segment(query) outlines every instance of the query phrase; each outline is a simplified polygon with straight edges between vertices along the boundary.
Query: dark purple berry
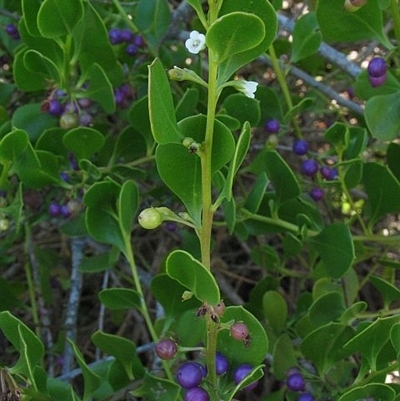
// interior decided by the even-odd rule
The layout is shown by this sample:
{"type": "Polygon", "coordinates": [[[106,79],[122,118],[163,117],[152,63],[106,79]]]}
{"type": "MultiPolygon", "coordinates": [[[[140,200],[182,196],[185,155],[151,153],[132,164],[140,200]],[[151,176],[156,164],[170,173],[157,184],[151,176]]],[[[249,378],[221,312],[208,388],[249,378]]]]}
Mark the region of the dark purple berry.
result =
{"type": "MultiPolygon", "coordinates": [[[[233,378],[235,383],[238,384],[249,375],[253,368],[250,364],[243,364],[236,367],[233,373],[233,378]]],[[[255,381],[249,385],[244,388],[245,391],[250,391],[256,387],[259,381],[255,381]]]]}
{"type": "Polygon", "coordinates": [[[88,98],[79,98],[78,101],[79,106],[82,108],[88,108],[92,103],[92,101],[88,98]]]}
{"type": "Polygon", "coordinates": [[[139,35],[136,35],[134,38],[134,44],[138,47],[143,47],[145,44],[143,37],[139,35]]]}
{"type": "Polygon", "coordinates": [[[316,160],[312,159],[308,159],[304,161],[303,162],[301,166],[301,171],[304,175],[312,177],[317,173],[318,169],[318,164],[316,160]]]}
{"type": "Polygon", "coordinates": [[[206,390],[200,387],[195,387],[188,390],[187,391],[184,398],[184,401],[209,401],[210,399],[209,395],[206,390]]]}
{"type": "Polygon", "coordinates": [[[265,130],[270,133],[278,133],[280,129],[280,125],[279,121],[275,119],[270,119],[272,120],[268,120],[265,124],[265,130]]]}
{"type": "Polygon", "coordinates": [[[63,181],[68,182],[69,182],[70,178],[69,180],[69,176],[67,172],[61,172],[60,175],[60,177],[63,181]]]}
{"type": "Polygon", "coordinates": [[[138,48],[136,44],[133,43],[129,44],[126,48],[126,50],[125,50],[127,54],[131,56],[135,56],[137,54],[138,48]]]}
{"type": "Polygon", "coordinates": [[[316,187],[311,190],[310,193],[311,198],[315,201],[321,201],[324,197],[325,193],[323,189],[316,187]]]}
{"type": "Polygon", "coordinates": [[[60,213],[63,217],[68,218],[70,217],[72,213],[71,212],[67,205],[61,205],[60,208],[60,213]]]}
{"type": "Polygon", "coordinates": [[[109,30],[108,34],[111,44],[116,45],[122,43],[122,37],[121,30],[117,28],[113,28],[109,30]]]}
{"type": "Polygon", "coordinates": [[[160,340],[157,344],[155,350],[156,353],[161,359],[166,360],[173,359],[175,356],[178,350],[176,342],[171,339],[167,338],[160,340]]]}
{"type": "Polygon", "coordinates": [[[370,77],[374,77],[376,78],[381,77],[386,74],[387,68],[385,60],[379,57],[374,57],[369,63],[367,68],[368,74],[370,77]]]}
{"type": "Polygon", "coordinates": [[[61,116],[64,110],[63,105],[56,99],[51,99],[48,104],[48,110],[49,114],[56,116],[61,116]]]}
{"type": "Polygon", "coordinates": [[[194,362],[186,362],[179,367],[176,374],[176,378],[178,383],[184,388],[188,389],[199,386],[203,378],[203,373],[201,368],[199,364],[194,362]]]}
{"type": "Polygon", "coordinates": [[[228,360],[224,355],[219,352],[217,352],[215,361],[216,371],[217,375],[221,375],[226,373],[227,372],[229,368],[229,364],[228,360]]]}
{"type": "Polygon", "coordinates": [[[129,43],[133,41],[134,39],[134,35],[132,31],[128,29],[123,29],[122,31],[121,29],[120,35],[121,41],[126,42],[124,43],[129,43]]]}
{"type": "Polygon", "coordinates": [[[61,207],[58,203],[54,202],[51,202],[49,206],[49,207],[48,211],[51,216],[56,217],[60,215],[61,213],[61,207]]]}
{"type": "Polygon", "coordinates": [[[14,40],[18,40],[20,39],[20,35],[17,26],[11,23],[9,24],[7,24],[5,30],[8,35],[14,40]]]}
{"type": "Polygon", "coordinates": [[[327,180],[329,181],[333,180],[338,176],[338,172],[336,168],[332,168],[328,166],[322,166],[320,169],[321,176],[327,180]]]}
{"type": "Polygon", "coordinates": [[[305,155],[308,151],[309,149],[309,145],[307,141],[302,139],[301,139],[294,141],[292,149],[294,154],[301,156],[301,155],[305,155]]]}
{"type": "Polygon", "coordinates": [[[378,87],[382,85],[386,82],[387,76],[386,74],[385,74],[380,77],[375,77],[369,76],[369,80],[372,87],[378,87]]]}
{"type": "Polygon", "coordinates": [[[309,392],[305,392],[305,393],[300,394],[297,400],[298,401],[315,401],[315,397],[310,393],[309,392]]]}
{"type": "Polygon", "coordinates": [[[121,89],[120,88],[116,88],[114,91],[114,95],[115,103],[118,105],[122,105],[124,103],[125,99],[125,95],[121,89]]]}
{"type": "Polygon", "coordinates": [[[289,390],[294,391],[303,391],[305,386],[305,382],[303,377],[301,373],[292,373],[294,374],[289,375],[286,380],[286,384],[289,390]]]}
{"type": "Polygon", "coordinates": [[[79,115],[79,124],[80,126],[84,126],[89,127],[93,125],[93,116],[88,113],[84,112],[79,115]]]}

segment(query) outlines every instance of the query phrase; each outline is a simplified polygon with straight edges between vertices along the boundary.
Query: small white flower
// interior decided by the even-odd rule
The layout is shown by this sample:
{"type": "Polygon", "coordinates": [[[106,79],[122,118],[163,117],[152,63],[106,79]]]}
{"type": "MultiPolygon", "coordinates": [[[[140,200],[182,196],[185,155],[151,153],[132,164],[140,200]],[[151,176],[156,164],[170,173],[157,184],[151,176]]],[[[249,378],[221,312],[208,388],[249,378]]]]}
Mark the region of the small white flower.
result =
{"type": "Polygon", "coordinates": [[[205,35],[200,33],[197,31],[191,31],[189,39],[186,40],[185,45],[189,52],[193,54],[198,54],[205,46],[205,35]]]}
{"type": "Polygon", "coordinates": [[[255,93],[256,92],[258,84],[258,83],[254,81],[238,80],[239,84],[237,88],[240,92],[244,93],[247,97],[251,98],[255,98],[254,92],[255,93]]]}

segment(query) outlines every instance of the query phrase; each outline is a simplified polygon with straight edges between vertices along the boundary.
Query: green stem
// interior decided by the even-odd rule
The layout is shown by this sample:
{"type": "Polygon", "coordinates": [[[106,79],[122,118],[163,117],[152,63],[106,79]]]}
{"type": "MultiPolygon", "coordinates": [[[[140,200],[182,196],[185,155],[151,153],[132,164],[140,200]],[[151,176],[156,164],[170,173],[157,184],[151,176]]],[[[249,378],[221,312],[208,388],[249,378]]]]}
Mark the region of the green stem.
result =
{"type": "Polygon", "coordinates": [[[400,43],[400,16],[398,4],[398,0],[391,0],[390,7],[391,14],[393,19],[395,36],[397,41],[397,45],[399,45],[400,43]]]}
{"type": "MultiPolygon", "coordinates": [[[[283,72],[276,55],[273,44],[271,44],[268,50],[270,57],[271,62],[279,83],[285,100],[288,108],[290,111],[293,107],[293,104],[289,88],[286,81],[285,75],[283,72]]],[[[292,119],[292,124],[297,138],[302,138],[302,134],[300,128],[298,124],[295,115],[292,119]]]]}

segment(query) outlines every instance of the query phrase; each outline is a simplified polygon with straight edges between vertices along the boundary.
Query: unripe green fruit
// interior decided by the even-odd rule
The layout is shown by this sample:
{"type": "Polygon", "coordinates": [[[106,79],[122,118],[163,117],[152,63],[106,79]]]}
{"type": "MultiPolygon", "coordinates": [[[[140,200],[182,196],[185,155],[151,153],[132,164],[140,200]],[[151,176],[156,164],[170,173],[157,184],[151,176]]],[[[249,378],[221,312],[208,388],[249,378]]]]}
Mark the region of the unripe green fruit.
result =
{"type": "Polygon", "coordinates": [[[138,217],[138,221],[141,226],[142,227],[146,229],[154,229],[161,225],[161,224],[163,220],[162,214],[155,208],[149,208],[145,209],[140,213],[138,217]]]}
{"type": "Polygon", "coordinates": [[[79,119],[76,113],[64,113],[60,118],[59,123],[61,128],[67,129],[71,129],[77,127],[79,124],[79,119]]]}
{"type": "Polygon", "coordinates": [[[1,218],[3,219],[0,219],[0,232],[3,231],[7,231],[9,229],[10,223],[9,219],[5,218],[1,218]]]}

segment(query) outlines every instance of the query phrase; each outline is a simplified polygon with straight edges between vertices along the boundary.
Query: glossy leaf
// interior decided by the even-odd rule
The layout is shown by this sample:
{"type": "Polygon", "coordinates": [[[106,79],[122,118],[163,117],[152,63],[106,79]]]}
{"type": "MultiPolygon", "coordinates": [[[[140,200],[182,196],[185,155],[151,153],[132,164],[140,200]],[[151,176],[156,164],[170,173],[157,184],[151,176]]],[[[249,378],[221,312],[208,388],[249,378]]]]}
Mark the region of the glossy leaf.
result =
{"type": "Polygon", "coordinates": [[[192,115],[197,114],[196,110],[199,100],[199,90],[196,88],[188,88],[182,96],[178,104],[177,104],[175,112],[177,120],[179,121],[192,115]]]}
{"type": "Polygon", "coordinates": [[[261,173],[257,178],[252,188],[245,201],[244,206],[245,209],[252,213],[257,213],[264,198],[266,189],[269,183],[266,173],[261,173]]]}
{"type": "Polygon", "coordinates": [[[56,38],[71,33],[74,27],[83,16],[83,9],[82,0],[45,0],[40,7],[37,17],[39,30],[42,35],[47,38],[56,38]]]}
{"type": "Polygon", "coordinates": [[[240,121],[241,125],[245,124],[247,122],[253,127],[259,125],[260,115],[260,110],[259,101],[245,96],[242,94],[236,93],[228,96],[224,101],[223,106],[228,114],[233,117],[240,121]]]}
{"type": "Polygon", "coordinates": [[[23,15],[25,19],[26,25],[31,35],[40,36],[40,32],[38,28],[37,21],[37,15],[39,11],[42,1],[40,0],[22,0],[22,5],[23,15]]]}
{"type": "Polygon", "coordinates": [[[71,130],[66,133],[63,138],[63,142],[64,146],[68,149],[79,159],[86,159],[90,158],[93,154],[101,149],[105,142],[104,136],[100,132],[95,129],[87,127],[78,127],[71,130]]]}
{"type": "Polygon", "coordinates": [[[214,277],[210,271],[202,264],[185,251],[178,250],[172,252],[168,257],[166,263],[166,271],[169,276],[177,281],[193,293],[196,298],[215,306],[220,300],[220,295],[219,288],[214,277]]]}
{"type": "Polygon", "coordinates": [[[125,181],[121,188],[118,201],[118,216],[122,233],[127,237],[130,237],[133,225],[133,221],[138,209],[139,201],[139,193],[138,189],[136,185],[133,181],[129,180],[125,181]]]}
{"type": "Polygon", "coordinates": [[[217,19],[209,28],[206,35],[206,44],[213,52],[214,62],[220,64],[228,58],[237,53],[243,52],[247,50],[255,48],[263,39],[265,35],[265,26],[262,20],[257,16],[253,14],[241,12],[232,12],[217,19]]]}
{"type": "Polygon", "coordinates": [[[128,377],[133,378],[143,377],[145,370],[136,351],[136,345],[131,341],[125,338],[115,335],[105,333],[101,331],[97,331],[92,335],[91,339],[96,346],[109,355],[114,356],[116,360],[122,364],[128,377]]]}
{"type": "Polygon", "coordinates": [[[293,342],[289,335],[285,333],[277,339],[274,345],[273,350],[273,369],[274,375],[278,380],[282,380],[286,379],[288,370],[294,366],[296,366],[298,362],[296,356],[296,352],[293,345],[293,342]]]}
{"type": "Polygon", "coordinates": [[[347,188],[350,189],[355,187],[361,182],[363,174],[363,168],[364,164],[361,159],[355,159],[342,164],[341,167],[345,169],[344,177],[344,181],[346,185],[347,188]]]}
{"type": "Polygon", "coordinates": [[[177,401],[181,399],[181,387],[176,383],[170,380],[164,379],[157,376],[154,376],[149,373],[144,374],[144,379],[140,387],[132,391],[131,393],[133,396],[142,398],[148,401],[160,401],[160,395],[161,393],[163,398],[169,401],[177,401]],[[157,391],[153,390],[157,388],[157,391]]]}
{"type": "Polygon", "coordinates": [[[363,174],[363,181],[368,198],[368,213],[370,220],[370,226],[374,225],[379,219],[388,213],[397,213],[400,209],[400,204],[397,199],[400,199],[400,183],[393,174],[387,167],[375,162],[371,162],[364,165],[363,174]]]}
{"type": "Polygon", "coordinates": [[[389,307],[390,303],[396,300],[400,300],[400,290],[389,282],[377,276],[371,276],[370,281],[375,288],[379,291],[383,298],[385,307],[389,307]]]}
{"type": "Polygon", "coordinates": [[[27,133],[23,129],[18,129],[12,131],[3,137],[0,142],[0,162],[4,164],[5,163],[10,163],[16,161],[22,152],[27,148],[29,140],[27,133]]]}
{"type": "Polygon", "coordinates": [[[29,50],[24,53],[23,60],[26,68],[30,71],[36,72],[40,72],[47,75],[46,79],[51,79],[56,82],[60,82],[60,75],[59,70],[57,65],[55,65],[53,61],[45,56],[39,52],[35,50],[29,50]]]}
{"type": "Polygon", "coordinates": [[[125,288],[109,288],[103,290],[99,292],[99,299],[107,308],[116,310],[134,308],[140,310],[142,302],[141,298],[137,291],[131,289],[125,288]]]}
{"type": "Polygon", "coordinates": [[[315,300],[311,306],[309,311],[311,323],[316,327],[324,325],[339,319],[344,312],[345,308],[342,294],[336,291],[332,291],[326,293],[315,300]]]}
{"type": "Polygon", "coordinates": [[[331,278],[339,278],[343,276],[351,266],[355,257],[354,245],[352,239],[348,226],[343,223],[332,223],[323,229],[321,233],[315,236],[311,237],[307,240],[310,244],[320,255],[326,271],[331,278]]]}
{"type": "MultiPolygon", "coordinates": [[[[233,54],[232,56],[227,58],[220,66],[220,74],[218,78],[218,84],[220,85],[227,81],[239,68],[247,64],[258,57],[265,52],[275,37],[277,30],[277,17],[274,9],[270,2],[263,0],[254,0],[250,2],[239,0],[229,0],[222,3],[220,14],[222,16],[237,12],[242,12],[252,14],[260,18],[264,26],[265,34],[261,42],[255,47],[248,50],[233,54]]],[[[252,27],[251,27],[249,32],[253,32],[252,27]]]]}
{"type": "Polygon", "coordinates": [[[376,40],[383,44],[388,48],[392,47],[384,33],[383,26],[382,12],[379,8],[377,1],[369,1],[356,12],[349,12],[344,9],[343,2],[333,1],[322,1],[318,3],[317,12],[317,17],[321,30],[324,41],[330,42],[352,42],[362,40],[376,40]],[[339,25],[342,28],[338,29],[339,25]]]}
{"type": "Polygon", "coordinates": [[[156,59],[149,67],[149,108],[151,128],[155,140],[159,143],[180,142],[183,138],[179,131],[176,120],[174,106],[172,98],[168,79],[163,66],[160,60],[156,59]]]}
{"type": "Polygon", "coordinates": [[[397,162],[400,160],[400,144],[393,142],[391,142],[388,147],[387,150],[387,154],[386,154],[388,166],[390,170],[400,183],[400,163],[397,162]]]}
{"type": "Polygon", "coordinates": [[[295,63],[302,59],[303,59],[316,53],[322,41],[322,36],[320,32],[318,23],[315,12],[310,12],[302,16],[296,23],[293,32],[293,39],[291,59],[292,62],[295,63]]]}
{"type": "Polygon", "coordinates": [[[250,336],[250,345],[248,346],[241,341],[237,341],[230,336],[229,330],[223,330],[219,333],[218,338],[217,348],[222,354],[226,356],[232,365],[238,365],[242,363],[248,363],[255,366],[263,362],[269,345],[268,339],[264,329],[260,322],[248,311],[241,306],[229,306],[226,309],[221,321],[226,322],[240,321],[245,323],[248,328],[250,336]]]}
{"type": "Polygon", "coordinates": [[[393,401],[396,395],[395,390],[388,385],[379,383],[369,383],[369,384],[351,389],[341,396],[339,397],[338,401],[370,400],[375,400],[374,399],[378,400],[393,401]]]}
{"type": "Polygon", "coordinates": [[[278,333],[284,328],[286,321],[288,313],[288,307],[286,302],[283,296],[277,291],[272,290],[266,292],[263,297],[262,301],[263,305],[263,309],[266,319],[269,323],[275,332],[278,333]]]}
{"type": "Polygon", "coordinates": [[[400,122],[398,118],[400,111],[400,92],[398,92],[386,95],[375,96],[368,100],[365,107],[365,116],[368,127],[373,137],[383,141],[391,141],[400,135],[400,122]]]}

